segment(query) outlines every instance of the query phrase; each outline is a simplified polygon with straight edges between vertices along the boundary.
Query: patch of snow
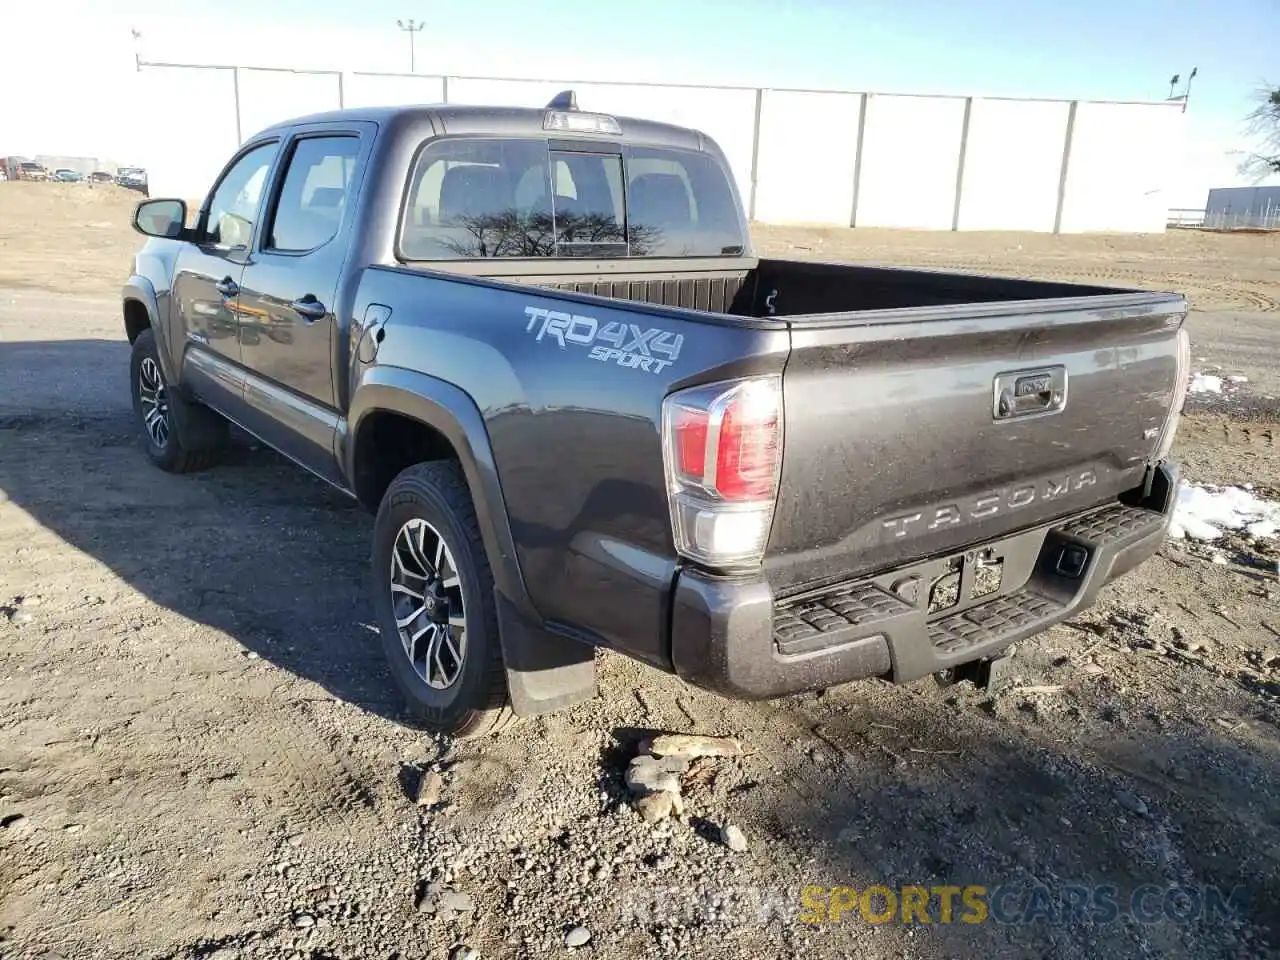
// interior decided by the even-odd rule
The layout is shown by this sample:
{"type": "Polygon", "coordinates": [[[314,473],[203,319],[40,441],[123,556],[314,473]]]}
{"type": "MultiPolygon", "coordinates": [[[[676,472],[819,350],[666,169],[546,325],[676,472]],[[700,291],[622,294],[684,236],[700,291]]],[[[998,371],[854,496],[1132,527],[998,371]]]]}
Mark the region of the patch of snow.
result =
{"type": "Polygon", "coordinates": [[[1280,530],[1280,523],[1274,520],[1262,520],[1249,524],[1246,528],[1246,532],[1252,537],[1261,539],[1275,537],[1280,530]]]}
{"type": "Polygon", "coordinates": [[[1194,374],[1188,389],[1190,393],[1208,393],[1221,394],[1223,381],[1222,377],[1206,374],[1194,374]]]}
{"type": "Polygon", "coordinates": [[[1228,380],[1234,383],[1245,383],[1249,382],[1248,377],[1240,375],[1232,375],[1227,377],[1228,380]]]}
{"type": "Polygon", "coordinates": [[[1216,540],[1227,530],[1243,530],[1252,537],[1265,538],[1276,536],[1280,529],[1280,503],[1263,499],[1240,487],[1215,487],[1187,483],[1180,486],[1168,535],[1174,539],[1216,540]]]}

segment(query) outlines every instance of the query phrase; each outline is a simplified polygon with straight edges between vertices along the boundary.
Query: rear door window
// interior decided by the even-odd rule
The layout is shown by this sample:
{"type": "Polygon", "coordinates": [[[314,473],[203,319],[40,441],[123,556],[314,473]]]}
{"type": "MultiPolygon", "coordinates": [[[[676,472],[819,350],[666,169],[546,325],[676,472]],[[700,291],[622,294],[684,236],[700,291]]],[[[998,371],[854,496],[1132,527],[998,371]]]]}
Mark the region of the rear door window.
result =
{"type": "Polygon", "coordinates": [[[409,261],[511,257],[612,258],[740,256],[745,247],[737,204],[723,168],[710,156],[692,151],[661,148],[627,148],[619,154],[552,149],[546,140],[460,139],[434,141],[422,151],[413,169],[401,225],[400,256],[409,261]]]}
{"type": "Polygon", "coordinates": [[[292,150],[287,171],[276,204],[265,249],[295,252],[304,252],[318,248],[338,234],[346,206],[348,190],[360,144],[359,138],[351,136],[309,137],[297,141],[292,150]]]}

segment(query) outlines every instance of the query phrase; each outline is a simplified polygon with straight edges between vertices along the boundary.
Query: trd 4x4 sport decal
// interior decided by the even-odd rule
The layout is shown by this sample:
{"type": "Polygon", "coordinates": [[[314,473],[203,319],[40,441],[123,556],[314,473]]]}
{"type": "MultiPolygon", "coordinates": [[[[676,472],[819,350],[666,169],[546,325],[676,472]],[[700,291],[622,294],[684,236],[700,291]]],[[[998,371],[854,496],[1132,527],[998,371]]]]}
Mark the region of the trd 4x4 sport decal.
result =
{"type": "Polygon", "coordinates": [[[658,373],[678,359],[683,343],[683,335],[658,328],[645,329],[633,324],[610,321],[602,324],[592,317],[529,306],[524,309],[528,320],[526,331],[535,334],[535,341],[552,340],[565,350],[571,344],[587,347],[589,359],[629,368],[658,373]]]}

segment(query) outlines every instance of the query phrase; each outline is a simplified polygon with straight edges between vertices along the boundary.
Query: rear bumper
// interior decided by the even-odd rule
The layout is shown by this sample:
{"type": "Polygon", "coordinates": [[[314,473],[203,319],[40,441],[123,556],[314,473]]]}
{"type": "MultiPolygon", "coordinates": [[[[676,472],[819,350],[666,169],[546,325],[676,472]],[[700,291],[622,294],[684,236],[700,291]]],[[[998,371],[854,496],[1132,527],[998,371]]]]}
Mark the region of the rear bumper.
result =
{"type": "Polygon", "coordinates": [[[766,699],[877,676],[901,683],[997,653],[1009,645],[1066,619],[1092,604],[1102,586],[1151,557],[1164,541],[1176,496],[1179,472],[1172,464],[1161,464],[1152,471],[1144,494],[1125,503],[1117,502],[966,551],[963,555],[930,560],[861,581],[833,585],[817,592],[776,602],[764,578],[727,580],[687,568],[679,574],[672,607],[672,658],[677,673],[689,682],[737,699],[766,699]],[[959,601],[946,609],[929,613],[930,583],[953,571],[959,601]],[[998,560],[1003,570],[997,591],[974,597],[984,567],[998,560]]]}

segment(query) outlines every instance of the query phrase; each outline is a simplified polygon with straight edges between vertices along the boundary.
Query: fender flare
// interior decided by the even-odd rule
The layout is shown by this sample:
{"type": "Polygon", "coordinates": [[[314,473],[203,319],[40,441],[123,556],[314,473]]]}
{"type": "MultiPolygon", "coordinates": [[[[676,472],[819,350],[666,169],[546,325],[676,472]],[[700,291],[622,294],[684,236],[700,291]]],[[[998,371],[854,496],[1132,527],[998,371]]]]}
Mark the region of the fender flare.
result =
{"type": "Polygon", "coordinates": [[[457,453],[473,499],[484,545],[492,568],[496,589],[523,614],[541,619],[533,605],[520,570],[501,485],[484,420],[472,397],[455,385],[429,375],[398,367],[375,366],[366,368],[353,392],[344,434],[339,434],[340,458],[349,484],[355,489],[357,439],[365,419],[371,414],[388,412],[402,415],[434,429],[446,438],[457,453]]]}
{"type": "Polygon", "coordinates": [[[177,359],[168,340],[166,325],[162,322],[157,295],[153,284],[147,277],[135,274],[126,281],[121,290],[122,306],[129,301],[134,301],[143,305],[147,312],[149,320],[149,325],[157,344],[157,351],[166,382],[171,385],[177,385],[179,381],[177,359]]]}
{"type": "Polygon", "coordinates": [[[354,489],[356,444],[363,420],[372,413],[390,412],[411,418],[440,432],[456,450],[474,502],[482,538],[493,574],[501,646],[513,711],[519,716],[533,716],[561,710],[594,696],[596,689],[594,650],[591,645],[548,630],[528,594],[520,568],[498,473],[483,416],[471,396],[454,385],[431,376],[398,367],[374,366],[365,368],[353,393],[344,433],[339,435],[340,455],[348,481],[354,489]]]}

